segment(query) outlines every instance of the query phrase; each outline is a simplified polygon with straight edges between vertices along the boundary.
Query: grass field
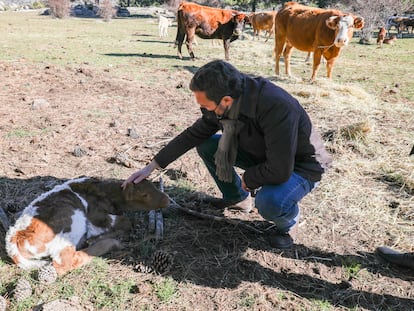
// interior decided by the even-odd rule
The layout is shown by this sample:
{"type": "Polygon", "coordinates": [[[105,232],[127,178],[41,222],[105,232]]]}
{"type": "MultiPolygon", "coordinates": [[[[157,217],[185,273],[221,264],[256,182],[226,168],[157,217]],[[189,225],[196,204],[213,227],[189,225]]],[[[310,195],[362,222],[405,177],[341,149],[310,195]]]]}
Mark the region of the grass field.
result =
{"type": "MultiPolygon", "coordinates": [[[[301,202],[302,212],[297,243],[293,250],[279,251],[269,247],[263,235],[246,230],[246,225],[254,225],[263,230],[267,225],[256,211],[246,216],[224,210],[220,216],[240,221],[240,226],[174,213],[165,219],[165,233],[163,241],[154,241],[146,231],[146,214],[131,215],[137,228],[123,240],[125,248],[68,274],[50,285],[40,284],[35,273],[22,271],[10,263],[4,249],[4,230],[0,229],[0,294],[8,300],[8,310],[28,310],[58,299],[82,310],[414,310],[414,272],[387,264],[375,254],[375,247],[385,245],[403,251],[414,251],[414,157],[407,156],[414,142],[414,81],[412,77],[414,38],[399,39],[393,46],[361,45],[356,37],[342,52],[334,67],[332,80],[326,79],[322,64],[316,82],[310,83],[311,65],[304,62],[307,53],[295,51],[292,60],[293,78],[274,74],[273,41],[253,41],[248,28],[243,39],[233,42],[230,47],[231,63],[248,74],[265,76],[294,95],[307,110],[318,130],[325,135],[327,147],[334,157],[333,167],[324,177],[320,186],[301,202]],[[175,259],[169,271],[162,273],[144,273],[136,269],[137,264],[149,261],[157,249],[168,253],[175,259]],[[19,302],[13,296],[16,283],[21,278],[28,279],[33,289],[31,296],[19,302]]],[[[35,197],[52,185],[80,175],[125,179],[135,170],[145,165],[166,141],[190,125],[200,114],[187,85],[196,69],[210,60],[224,57],[223,48],[200,38],[195,49],[196,61],[189,60],[185,45],[183,49],[184,60],[177,59],[173,44],[176,28],[170,26],[168,38],[158,38],[157,19],[138,14],[105,22],[100,19],[67,18],[57,19],[40,15],[38,11],[0,12],[0,100],[0,205],[11,221],[35,197]],[[129,165],[108,160],[120,152],[128,157],[129,165]],[[33,109],[33,101],[40,98],[49,102],[46,108],[33,109]],[[72,152],[77,145],[87,150],[84,157],[73,157],[72,152]],[[127,134],[128,127],[136,129],[140,136],[133,140],[127,134]]],[[[167,192],[175,201],[186,207],[206,212],[200,198],[208,195],[218,195],[218,191],[193,150],[162,171],[167,192]]]]}

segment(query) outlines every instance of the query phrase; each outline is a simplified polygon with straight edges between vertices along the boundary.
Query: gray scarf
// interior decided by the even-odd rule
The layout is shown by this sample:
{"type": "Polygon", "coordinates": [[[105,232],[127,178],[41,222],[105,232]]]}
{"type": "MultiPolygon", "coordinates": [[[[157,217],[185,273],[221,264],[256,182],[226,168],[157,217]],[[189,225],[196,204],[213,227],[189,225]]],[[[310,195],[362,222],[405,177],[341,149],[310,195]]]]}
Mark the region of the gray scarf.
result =
{"type": "Polygon", "coordinates": [[[243,127],[244,123],[238,120],[241,102],[241,95],[238,100],[233,102],[231,107],[226,116],[228,118],[219,120],[219,121],[223,128],[223,133],[220,139],[218,144],[218,148],[215,154],[215,158],[216,172],[219,180],[226,182],[232,182],[233,178],[233,168],[235,164],[237,154],[238,144],[238,135],[240,131],[243,127]]]}

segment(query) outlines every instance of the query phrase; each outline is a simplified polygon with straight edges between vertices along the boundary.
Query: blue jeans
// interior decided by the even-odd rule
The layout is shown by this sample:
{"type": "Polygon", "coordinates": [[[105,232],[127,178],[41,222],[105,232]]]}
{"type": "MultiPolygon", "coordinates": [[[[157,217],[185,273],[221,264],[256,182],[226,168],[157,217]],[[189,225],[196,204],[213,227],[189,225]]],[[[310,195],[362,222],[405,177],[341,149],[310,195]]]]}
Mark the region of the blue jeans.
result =
{"type": "MultiPolygon", "coordinates": [[[[277,185],[264,185],[257,191],[254,204],[263,218],[274,223],[280,232],[288,232],[298,221],[300,213],[298,202],[315,187],[317,183],[311,181],[293,172],[291,176],[287,182],[277,185]]],[[[197,147],[197,151],[223,195],[223,200],[236,201],[240,201],[245,199],[250,194],[242,189],[240,176],[233,169],[233,181],[229,183],[219,180],[216,174],[216,169],[214,155],[217,149],[219,140],[222,135],[216,134],[197,147]]],[[[248,154],[239,148],[237,155],[235,166],[244,169],[254,166],[260,163],[254,159],[248,154]]]]}

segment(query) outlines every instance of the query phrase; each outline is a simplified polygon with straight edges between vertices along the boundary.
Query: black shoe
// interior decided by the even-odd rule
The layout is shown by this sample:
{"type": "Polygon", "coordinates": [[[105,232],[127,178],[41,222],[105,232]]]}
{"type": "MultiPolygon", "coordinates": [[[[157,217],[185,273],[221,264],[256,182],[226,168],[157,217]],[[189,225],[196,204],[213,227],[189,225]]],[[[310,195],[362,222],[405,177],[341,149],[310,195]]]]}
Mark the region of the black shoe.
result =
{"type": "Polygon", "coordinates": [[[268,237],[269,244],[274,248],[283,249],[290,249],[293,245],[294,243],[292,238],[289,233],[278,233],[268,237]]]}
{"type": "Polygon", "coordinates": [[[389,262],[403,267],[409,268],[414,270],[414,252],[412,253],[401,253],[393,250],[387,247],[378,247],[377,249],[377,253],[384,259],[389,262]]]}
{"type": "Polygon", "coordinates": [[[251,197],[250,195],[241,201],[231,201],[222,199],[214,198],[204,198],[203,202],[211,205],[216,208],[221,209],[228,207],[228,208],[241,211],[245,213],[249,213],[252,209],[253,202],[251,197]]]}

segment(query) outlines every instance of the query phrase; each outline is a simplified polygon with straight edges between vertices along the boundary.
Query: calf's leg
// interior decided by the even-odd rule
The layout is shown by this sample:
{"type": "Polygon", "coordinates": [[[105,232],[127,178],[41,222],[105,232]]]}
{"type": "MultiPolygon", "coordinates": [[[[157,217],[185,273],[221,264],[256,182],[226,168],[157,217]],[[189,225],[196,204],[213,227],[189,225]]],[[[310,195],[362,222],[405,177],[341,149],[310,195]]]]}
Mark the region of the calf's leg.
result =
{"type": "Polygon", "coordinates": [[[100,256],[111,251],[116,250],[121,248],[121,244],[118,240],[114,239],[103,239],[98,241],[94,244],[82,250],[76,251],[75,247],[71,246],[66,247],[60,252],[58,257],[53,259],[52,263],[57,272],[58,275],[63,275],[68,272],[75,269],[79,268],[91,262],[92,259],[96,256],[100,256]]]}

